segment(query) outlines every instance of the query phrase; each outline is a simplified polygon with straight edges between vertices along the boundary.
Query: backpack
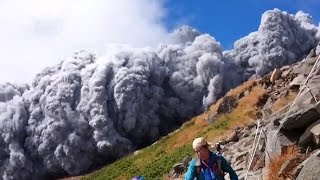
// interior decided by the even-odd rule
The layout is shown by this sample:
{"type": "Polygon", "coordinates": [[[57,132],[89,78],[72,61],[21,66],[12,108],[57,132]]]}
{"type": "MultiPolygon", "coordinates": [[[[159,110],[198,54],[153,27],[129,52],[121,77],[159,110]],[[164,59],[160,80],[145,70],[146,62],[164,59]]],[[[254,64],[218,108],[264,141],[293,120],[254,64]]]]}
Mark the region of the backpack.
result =
{"type": "MultiPolygon", "coordinates": [[[[214,166],[216,167],[217,171],[216,173],[219,174],[224,180],[224,172],[221,166],[221,160],[220,160],[218,155],[215,155],[214,160],[214,166]]],[[[201,169],[202,165],[201,167],[202,162],[201,161],[197,156],[195,159],[195,161],[196,175],[198,178],[201,172],[201,169]]]]}

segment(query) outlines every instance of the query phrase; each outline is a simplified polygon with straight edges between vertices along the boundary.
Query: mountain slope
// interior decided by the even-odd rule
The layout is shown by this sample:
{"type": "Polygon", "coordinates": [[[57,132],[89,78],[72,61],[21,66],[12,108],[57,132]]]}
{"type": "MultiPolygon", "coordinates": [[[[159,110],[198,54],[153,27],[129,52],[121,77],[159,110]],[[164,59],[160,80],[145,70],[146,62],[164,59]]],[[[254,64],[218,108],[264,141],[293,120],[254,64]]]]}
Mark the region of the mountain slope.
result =
{"type": "Polygon", "coordinates": [[[230,134],[236,128],[240,126],[245,126],[254,122],[256,114],[259,110],[255,108],[259,101],[259,97],[262,97],[265,91],[259,86],[252,86],[257,83],[254,81],[250,81],[230,91],[225,97],[235,97],[239,94],[244,93],[249,89],[251,89],[249,94],[239,99],[238,106],[228,113],[220,114],[219,117],[213,117],[222,101],[221,99],[209,109],[207,113],[202,114],[193,118],[189,121],[183,124],[181,128],[165,137],[156,143],[142,150],[136,155],[132,154],[119,161],[110,165],[103,169],[85,177],[84,179],[129,179],[129,178],[139,174],[144,176],[148,179],[162,179],[171,169],[174,164],[187,156],[191,156],[193,153],[191,146],[192,141],[195,137],[202,136],[207,137],[212,142],[216,142],[220,139],[230,134]],[[211,118],[215,119],[214,122],[209,123],[211,118]]]}
{"type": "MultiPolygon", "coordinates": [[[[301,139],[308,131],[307,126],[313,127],[320,123],[318,120],[316,123],[309,122],[306,127],[302,126],[292,131],[288,131],[289,124],[284,123],[283,127],[279,127],[279,117],[283,118],[286,113],[290,116],[296,117],[295,124],[301,123],[303,119],[299,120],[304,114],[296,116],[294,111],[289,111],[292,104],[300,107],[307,102],[312,102],[312,98],[309,93],[305,93],[299,94],[300,99],[296,100],[299,89],[303,91],[302,82],[297,80],[301,80],[301,76],[307,77],[316,61],[319,56],[315,57],[313,49],[310,54],[306,59],[291,66],[286,66],[282,68],[279,76],[275,77],[275,71],[259,79],[248,81],[241,85],[231,90],[222,98],[210,107],[208,111],[189,120],[180,128],[174,132],[164,137],[159,141],[148,147],[131,154],[126,157],[91,174],[84,176],[83,179],[129,179],[136,175],[142,175],[147,179],[181,179],[194,152],[191,147],[192,141],[195,137],[204,136],[213,144],[219,140],[222,140],[223,146],[223,153],[235,169],[240,178],[243,179],[248,171],[248,179],[282,179],[290,177],[294,180],[298,176],[305,177],[304,172],[308,168],[305,164],[312,160],[309,158],[315,157],[319,146],[315,144],[319,139],[313,142],[311,136],[308,141],[301,139]],[[281,128],[279,133],[275,137],[279,136],[280,148],[276,151],[272,149],[278,146],[272,144],[274,134],[272,134],[276,128],[281,128]],[[261,138],[256,153],[252,154],[252,149],[256,140],[255,134],[261,138]],[[309,152],[303,156],[303,151],[308,146],[309,152]],[[246,170],[251,161],[250,171],[246,170]],[[256,133],[261,127],[261,132],[256,133]],[[291,166],[287,166],[290,161],[291,166]],[[252,160],[248,157],[252,156],[252,160]],[[255,126],[259,124],[262,126],[255,126]],[[310,151],[311,146],[313,150],[310,151]]],[[[317,75],[320,70],[319,68],[315,68],[310,79],[311,84],[317,82],[317,75]]],[[[307,115],[309,119],[315,119],[320,118],[320,114],[307,115]]],[[[320,94],[318,86],[312,90],[315,95],[320,94]]],[[[310,111],[303,108],[307,113],[310,111]]],[[[289,119],[283,121],[293,121],[289,119]]]]}

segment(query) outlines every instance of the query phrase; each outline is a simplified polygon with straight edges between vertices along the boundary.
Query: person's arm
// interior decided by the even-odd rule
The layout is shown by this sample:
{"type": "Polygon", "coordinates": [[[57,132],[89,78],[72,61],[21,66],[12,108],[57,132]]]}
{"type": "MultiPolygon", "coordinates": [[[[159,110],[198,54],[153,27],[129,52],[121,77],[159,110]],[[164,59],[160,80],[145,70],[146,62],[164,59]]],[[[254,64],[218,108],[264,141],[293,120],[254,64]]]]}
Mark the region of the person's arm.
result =
{"type": "Polygon", "coordinates": [[[185,175],[185,180],[195,180],[193,179],[197,176],[196,175],[195,160],[193,159],[190,163],[190,164],[187,171],[185,175]]]}
{"type": "Polygon", "coordinates": [[[237,175],[233,169],[226,160],[223,156],[220,156],[219,158],[221,161],[221,165],[224,172],[228,172],[230,176],[230,179],[233,180],[238,180],[238,176],[237,175]]]}

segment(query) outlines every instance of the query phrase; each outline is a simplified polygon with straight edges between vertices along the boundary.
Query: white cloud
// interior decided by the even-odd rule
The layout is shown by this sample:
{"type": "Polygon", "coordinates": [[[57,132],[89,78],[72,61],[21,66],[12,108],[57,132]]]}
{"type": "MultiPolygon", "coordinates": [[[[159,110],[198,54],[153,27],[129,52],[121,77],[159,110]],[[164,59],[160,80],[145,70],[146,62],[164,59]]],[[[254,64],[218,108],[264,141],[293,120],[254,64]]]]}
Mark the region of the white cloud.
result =
{"type": "Polygon", "coordinates": [[[107,43],[125,43],[133,45],[136,47],[149,46],[154,46],[166,38],[167,33],[161,21],[166,14],[162,1],[152,0],[70,0],[2,0],[0,3],[0,76],[0,83],[8,81],[22,83],[31,81],[35,74],[39,72],[42,68],[52,65],[69,56],[75,51],[83,49],[99,54],[103,51],[107,43]]]}

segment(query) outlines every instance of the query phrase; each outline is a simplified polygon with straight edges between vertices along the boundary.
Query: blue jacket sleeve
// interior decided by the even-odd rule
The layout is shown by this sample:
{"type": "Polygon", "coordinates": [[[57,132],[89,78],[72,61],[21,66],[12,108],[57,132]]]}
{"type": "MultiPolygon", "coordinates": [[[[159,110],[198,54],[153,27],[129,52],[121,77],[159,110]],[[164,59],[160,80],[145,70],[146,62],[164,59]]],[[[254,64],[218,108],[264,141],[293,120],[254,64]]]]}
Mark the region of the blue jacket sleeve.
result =
{"type": "Polygon", "coordinates": [[[191,161],[185,176],[185,180],[195,180],[193,179],[197,176],[196,175],[195,160],[193,158],[192,161],[191,161]]]}
{"type": "Polygon", "coordinates": [[[225,173],[226,172],[229,173],[230,177],[231,180],[238,180],[238,176],[237,175],[233,169],[226,160],[223,156],[220,156],[221,162],[221,167],[225,173]]]}

